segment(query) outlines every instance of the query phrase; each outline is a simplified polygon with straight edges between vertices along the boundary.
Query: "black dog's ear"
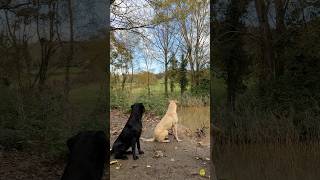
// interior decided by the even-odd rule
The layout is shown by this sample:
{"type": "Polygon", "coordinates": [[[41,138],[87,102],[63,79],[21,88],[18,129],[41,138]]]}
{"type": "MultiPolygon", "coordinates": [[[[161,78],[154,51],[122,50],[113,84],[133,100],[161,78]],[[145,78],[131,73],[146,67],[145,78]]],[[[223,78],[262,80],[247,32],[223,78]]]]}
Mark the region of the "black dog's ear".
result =
{"type": "Polygon", "coordinates": [[[70,153],[71,152],[75,144],[78,140],[79,138],[79,134],[81,133],[78,134],[73,136],[67,140],[67,145],[69,149],[70,153]]]}
{"type": "Polygon", "coordinates": [[[131,105],[131,109],[133,109],[134,105],[131,105]]]}

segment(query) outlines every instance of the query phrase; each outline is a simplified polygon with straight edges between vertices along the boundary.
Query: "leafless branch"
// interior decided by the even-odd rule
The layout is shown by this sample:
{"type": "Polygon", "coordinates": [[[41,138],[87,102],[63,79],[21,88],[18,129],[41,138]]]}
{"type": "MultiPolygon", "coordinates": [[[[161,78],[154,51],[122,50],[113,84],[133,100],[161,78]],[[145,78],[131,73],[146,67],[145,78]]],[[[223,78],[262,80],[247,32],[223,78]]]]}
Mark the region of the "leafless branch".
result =
{"type": "Polygon", "coordinates": [[[130,27],[111,27],[111,31],[124,30],[128,30],[126,31],[130,30],[142,28],[154,28],[154,26],[153,25],[149,25],[145,24],[145,25],[134,26],[130,27]]]}

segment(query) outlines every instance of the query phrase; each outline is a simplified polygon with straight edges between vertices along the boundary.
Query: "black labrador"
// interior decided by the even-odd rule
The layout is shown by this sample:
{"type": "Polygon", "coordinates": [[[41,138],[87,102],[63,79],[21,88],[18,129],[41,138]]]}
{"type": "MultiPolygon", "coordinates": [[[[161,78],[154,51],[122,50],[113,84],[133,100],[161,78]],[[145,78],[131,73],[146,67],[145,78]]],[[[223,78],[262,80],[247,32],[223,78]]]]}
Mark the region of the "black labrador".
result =
{"type": "Polygon", "coordinates": [[[129,118],[126,124],[121,133],[118,137],[114,143],[111,152],[112,155],[114,152],[114,157],[117,159],[122,159],[124,160],[129,158],[125,154],[131,153],[133,154],[133,158],[134,160],[138,159],[138,157],[135,150],[136,144],[140,155],[141,154],[145,153],[141,150],[140,145],[140,137],[142,130],[142,118],[143,114],[145,111],[144,105],[141,103],[136,103],[131,106],[131,113],[129,118]],[[131,152],[127,151],[130,147],[133,148],[131,152]]]}
{"type": "Polygon", "coordinates": [[[104,171],[105,163],[107,159],[108,144],[109,144],[107,140],[106,135],[103,131],[86,131],[78,133],[78,134],[68,139],[67,144],[70,152],[68,162],[63,174],[61,180],[101,180],[104,171]]]}

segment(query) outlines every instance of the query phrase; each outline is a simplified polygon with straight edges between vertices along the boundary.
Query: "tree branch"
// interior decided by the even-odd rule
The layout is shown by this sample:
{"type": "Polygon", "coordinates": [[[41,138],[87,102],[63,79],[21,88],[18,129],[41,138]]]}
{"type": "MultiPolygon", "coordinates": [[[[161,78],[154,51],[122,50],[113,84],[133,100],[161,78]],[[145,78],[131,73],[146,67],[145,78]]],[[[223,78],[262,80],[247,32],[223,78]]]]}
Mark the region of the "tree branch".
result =
{"type": "Polygon", "coordinates": [[[9,10],[16,9],[20,7],[30,5],[31,3],[32,2],[23,3],[12,6],[9,6],[10,2],[8,3],[1,3],[0,10],[3,9],[9,10]]]}
{"type": "Polygon", "coordinates": [[[139,26],[125,27],[111,27],[111,31],[122,30],[131,30],[141,28],[155,28],[151,25],[141,25],[139,26]]]}

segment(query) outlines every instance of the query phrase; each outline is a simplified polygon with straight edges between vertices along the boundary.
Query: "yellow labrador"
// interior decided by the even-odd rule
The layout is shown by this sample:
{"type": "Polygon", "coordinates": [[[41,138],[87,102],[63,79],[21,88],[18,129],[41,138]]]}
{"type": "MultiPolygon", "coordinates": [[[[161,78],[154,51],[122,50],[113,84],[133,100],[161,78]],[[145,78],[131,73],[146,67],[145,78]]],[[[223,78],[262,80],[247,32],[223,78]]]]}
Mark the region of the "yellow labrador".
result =
{"type": "Polygon", "coordinates": [[[140,138],[144,141],[149,142],[155,141],[162,142],[170,142],[170,140],[166,138],[168,138],[168,130],[171,129],[172,129],[173,133],[174,136],[177,141],[183,141],[178,138],[177,129],[178,118],[176,110],[177,110],[177,105],[178,101],[174,100],[170,100],[169,103],[168,109],[166,113],[159,123],[157,125],[154,130],[154,133],[153,138],[148,139],[142,138],[140,138]]]}

